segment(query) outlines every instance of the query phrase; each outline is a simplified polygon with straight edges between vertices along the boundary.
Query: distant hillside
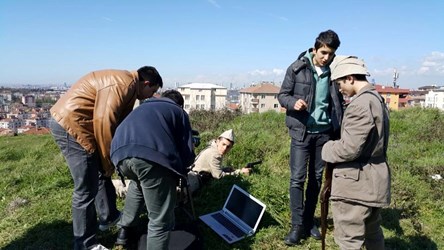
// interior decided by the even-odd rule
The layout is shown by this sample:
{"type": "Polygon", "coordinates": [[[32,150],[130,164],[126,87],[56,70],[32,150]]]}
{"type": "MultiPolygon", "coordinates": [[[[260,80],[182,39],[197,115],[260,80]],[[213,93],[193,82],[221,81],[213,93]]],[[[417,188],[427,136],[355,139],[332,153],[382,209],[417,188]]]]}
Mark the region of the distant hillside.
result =
{"type": "MultiPolygon", "coordinates": [[[[285,115],[272,112],[246,115],[235,114],[224,119],[213,119],[218,113],[202,113],[192,116],[193,127],[199,129],[202,136],[202,145],[198,148],[199,152],[208,140],[217,136],[226,129],[233,128],[236,135],[236,144],[226,159],[226,164],[235,167],[240,167],[251,161],[262,159],[263,163],[257,166],[252,176],[232,177],[211,183],[194,196],[194,204],[198,215],[213,211],[221,207],[232,184],[236,183],[250,192],[266,204],[267,209],[258,231],[255,235],[230,246],[205,226],[199,223],[206,249],[287,249],[282,240],[290,227],[290,219],[288,189],[289,177],[288,162],[290,140],[284,123],[285,115]],[[207,126],[205,121],[212,124],[207,126]]],[[[0,137],[0,249],[71,249],[71,205],[72,181],[63,157],[50,135],[21,135],[13,137],[0,137]]],[[[391,113],[391,136],[388,155],[393,177],[392,188],[392,205],[383,211],[383,225],[387,249],[444,249],[444,198],[444,180],[435,180],[431,176],[444,176],[444,114],[436,110],[424,110],[415,108],[391,113]]],[[[108,233],[99,233],[100,241],[112,249],[116,234],[115,230],[108,233]]],[[[304,244],[292,249],[320,249],[320,242],[308,238],[304,244]]],[[[332,236],[333,224],[330,216],[327,243],[328,249],[337,249],[332,236]]],[[[123,207],[123,200],[119,200],[119,208],[123,207]]]]}

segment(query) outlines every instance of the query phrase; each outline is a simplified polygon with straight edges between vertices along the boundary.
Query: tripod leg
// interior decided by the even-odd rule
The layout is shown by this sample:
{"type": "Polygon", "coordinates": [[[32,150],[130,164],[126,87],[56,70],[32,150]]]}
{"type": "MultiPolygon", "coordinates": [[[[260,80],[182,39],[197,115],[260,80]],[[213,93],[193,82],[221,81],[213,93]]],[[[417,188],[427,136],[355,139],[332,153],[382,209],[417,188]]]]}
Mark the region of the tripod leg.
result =
{"type": "Polygon", "coordinates": [[[193,200],[192,193],[191,194],[190,189],[188,183],[187,181],[185,186],[188,197],[189,203],[191,208],[192,216],[192,220],[196,220],[196,216],[195,211],[193,200]]]}

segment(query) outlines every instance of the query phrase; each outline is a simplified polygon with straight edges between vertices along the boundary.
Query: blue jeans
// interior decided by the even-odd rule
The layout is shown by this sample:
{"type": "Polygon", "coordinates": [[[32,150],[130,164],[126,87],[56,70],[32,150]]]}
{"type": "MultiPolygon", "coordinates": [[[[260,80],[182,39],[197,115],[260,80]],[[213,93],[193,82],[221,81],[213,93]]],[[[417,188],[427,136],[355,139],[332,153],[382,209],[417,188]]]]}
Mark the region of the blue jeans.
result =
{"type": "Polygon", "coordinates": [[[169,233],[174,226],[174,210],[176,202],[176,189],[178,176],[170,170],[165,167],[137,158],[127,158],[119,163],[118,167],[125,176],[132,180],[129,186],[121,219],[118,225],[121,227],[131,227],[137,225],[140,213],[145,204],[148,212],[148,220],[147,249],[168,249],[169,239],[169,233]]]}
{"type": "Polygon", "coordinates": [[[54,120],[52,119],[50,123],[51,132],[54,138],[66,160],[72,177],[74,182],[74,189],[72,199],[73,232],[74,236],[74,249],[86,249],[97,243],[96,233],[97,227],[97,213],[101,223],[105,224],[116,219],[119,213],[116,207],[116,193],[110,177],[105,177],[100,173],[101,167],[101,161],[98,153],[88,154],[85,149],[54,120]]]}
{"type": "Polygon", "coordinates": [[[313,227],[314,215],[321,187],[323,174],[324,164],[325,164],[321,157],[321,151],[323,146],[329,139],[329,134],[325,133],[321,133],[317,134],[307,133],[303,141],[299,141],[295,139],[291,138],[290,159],[290,185],[289,189],[290,195],[290,200],[291,220],[292,226],[304,226],[306,230],[310,230],[313,227]],[[308,171],[308,181],[305,193],[305,202],[304,199],[304,187],[307,175],[308,171]]]}

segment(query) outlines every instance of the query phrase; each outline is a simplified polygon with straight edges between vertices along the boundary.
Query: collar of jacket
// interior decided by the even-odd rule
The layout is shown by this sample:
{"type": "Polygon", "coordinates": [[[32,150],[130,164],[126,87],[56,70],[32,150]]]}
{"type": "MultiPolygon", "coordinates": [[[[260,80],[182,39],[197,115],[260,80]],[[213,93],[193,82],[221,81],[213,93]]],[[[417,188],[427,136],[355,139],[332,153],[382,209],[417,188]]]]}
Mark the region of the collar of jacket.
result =
{"type": "Polygon", "coordinates": [[[138,73],[137,71],[130,71],[131,75],[132,74],[134,82],[135,82],[136,88],[136,98],[139,99],[140,93],[141,93],[144,86],[144,85],[140,83],[138,73]]]}
{"type": "Polygon", "coordinates": [[[171,99],[166,97],[161,97],[157,98],[149,98],[146,102],[146,103],[161,102],[167,102],[175,105],[179,107],[181,107],[178,104],[171,99]]]}

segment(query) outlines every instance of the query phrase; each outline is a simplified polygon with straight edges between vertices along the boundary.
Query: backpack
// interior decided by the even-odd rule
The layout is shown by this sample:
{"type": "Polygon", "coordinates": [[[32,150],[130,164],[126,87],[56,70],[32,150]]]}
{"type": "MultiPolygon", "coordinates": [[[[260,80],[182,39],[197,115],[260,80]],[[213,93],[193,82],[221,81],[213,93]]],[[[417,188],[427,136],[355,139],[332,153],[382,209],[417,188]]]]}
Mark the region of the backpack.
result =
{"type": "MultiPolygon", "coordinates": [[[[203,249],[202,241],[197,224],[198,223],[188,222],[187,223],[183,223],[176,225],[174,229],[170,232],[170,236],[169,249],[172,250],[198,250],[203,249]]],[[[145,233],[140,236],[138,243],[138,250],[147,250],[147,234],[145,233]]]]}

